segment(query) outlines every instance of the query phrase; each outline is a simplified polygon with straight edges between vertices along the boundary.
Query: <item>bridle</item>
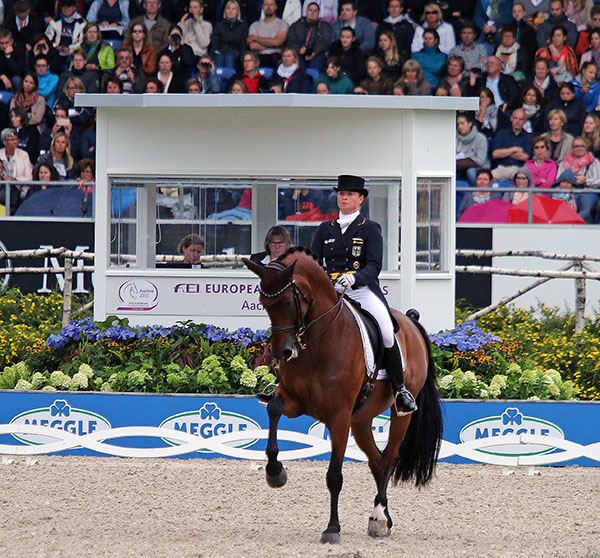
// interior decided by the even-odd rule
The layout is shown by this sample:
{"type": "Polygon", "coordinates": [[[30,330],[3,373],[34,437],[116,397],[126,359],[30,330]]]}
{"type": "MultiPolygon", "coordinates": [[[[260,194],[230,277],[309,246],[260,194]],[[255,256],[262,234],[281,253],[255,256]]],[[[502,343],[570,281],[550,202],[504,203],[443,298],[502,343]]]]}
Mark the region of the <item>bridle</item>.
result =
{"type": "MultiPolygon", "coordinates": [[[[287,331],[294,330],[294,335],[296,342],[301,349],[305,349],[328,330],[335,322],[340,315],[343,308],[343,297],[338,294],[338,300],[336,304],[319,316],[308,323],[305,323],[301,305],[301,299],[305,301],[309,307],[313,303],[302,292],[295,282],[293,276],[287,284],[275,293],[266,293],[259,285],[259,291],[261,295],[267,298],[276,298],[289,288],[293,289],[292,290],[296,314],[295,323],[282,326],[278,326],[272,327],[272,334],[282,333],[287,331]],[[304,343],[302,342],[301,338],[305,333],[311,327],[337,308],[337,312],[329,324],[314,336],[304,343]]],[[[266,267],[274,267],[272,262],[266,267]]]]}

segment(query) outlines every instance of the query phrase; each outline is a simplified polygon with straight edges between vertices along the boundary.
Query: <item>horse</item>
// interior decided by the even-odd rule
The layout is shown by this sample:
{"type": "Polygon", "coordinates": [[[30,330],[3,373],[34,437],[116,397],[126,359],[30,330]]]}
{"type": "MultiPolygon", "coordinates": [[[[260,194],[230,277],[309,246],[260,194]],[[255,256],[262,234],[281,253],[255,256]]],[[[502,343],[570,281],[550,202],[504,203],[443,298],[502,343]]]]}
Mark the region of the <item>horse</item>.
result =
{"type": "Polygon", "coordinates": [[[435,369],[428,335],[418,321],[418,311],[408,311],[406,315],[394,310],[392,314],[399,326],[397,336],[405,361],[405,384],[416,399],[418,409],[413,413],[399,417],[392,407],[388,439],[384,450],[380,451],[375,442],[372,429],[373,418],[391,408],[394,398],[388,379],[371,382],[372,392],[360,406],[357,401],[365,385],[369,383],[360,331],[352,313],[322,267],[308,250],[293,248],[265,267],[244,258],[245,266],[260,278],[259,299],[270,319],[272,330],[272,354],[280,361],[279,384],[267,406],[269,425],[267,448],[266,482],[271,487],[277,488],[286,485],[287,472],[278,458],[277,427],[282,414],[292,419],[305,414],[325,424],[331,435],[331,452],[326,481],[330,496],[330,513],[328,525],[321,535],[321,543],[340,543],[340,528],[338,502],[343,481],[342,466],[350,429],[358,446],[368,458],[368,465],[375,481],[377,491],[368,523],[368,536],[383,537],[390,535],[393,522],[388,509],[387,488],[393,474],[393,484],[414,480],[416,486],[428,485],[434,472],[441,443],[442,423],[440,403],[435,381],[435,369]]]}

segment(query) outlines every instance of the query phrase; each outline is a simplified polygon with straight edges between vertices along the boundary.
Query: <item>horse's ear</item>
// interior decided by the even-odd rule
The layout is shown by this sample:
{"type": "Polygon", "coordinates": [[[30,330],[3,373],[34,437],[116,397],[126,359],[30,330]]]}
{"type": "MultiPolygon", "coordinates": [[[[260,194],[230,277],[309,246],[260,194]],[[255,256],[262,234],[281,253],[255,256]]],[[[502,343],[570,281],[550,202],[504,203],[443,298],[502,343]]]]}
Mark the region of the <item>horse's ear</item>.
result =
{"type": "Polygon", "coordinates": [[[261,265],[247,258],[242,258],[242,260],[246,267],[255,274],[259,277],[262,278],[263,274],[264,274],[265,268],[261,265]]]}
{"type": "Polygon", "coordinates": [[[292,279],[294,271],[295,266],[297,262],[295,260],[293,263],[281,271],[278,275],[279,280],[280,280],[285,283],[289,282],[292,279]]]}

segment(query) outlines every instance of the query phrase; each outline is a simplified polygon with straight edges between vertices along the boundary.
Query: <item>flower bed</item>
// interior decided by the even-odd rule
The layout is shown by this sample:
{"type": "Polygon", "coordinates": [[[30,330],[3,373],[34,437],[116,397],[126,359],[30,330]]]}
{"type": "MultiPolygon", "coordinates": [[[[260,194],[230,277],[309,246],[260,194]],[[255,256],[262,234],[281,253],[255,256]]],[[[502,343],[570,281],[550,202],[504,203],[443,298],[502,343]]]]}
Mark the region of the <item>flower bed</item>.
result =
{"type": "MultiPolygon", "coordinates": [[[[61,331],[59,326],[62,297],[58,294],[47,296],[24,295],[12,290],[0,298],[0,347],[3,369],[0,375],[0,389],[41,390],[85,390],[135,392],[253,394],[275,379],[276,362],[270,356],[269,331],[253,331],[246,327],[231,332],[209,325],[184,322],[172,327],[131,327],[126,320],[111,318],[99,324],[88,318],[72,322],[61,331]]],[[[501,308],[476,322],[465,322],[458,310],[459,325],[453,330],[432,335],[434,357],[436,362],[441,395],[450,398],[506,399],[600,399],[600,315],[587,322],[583,334],[574,334],[573,317],[541,306],[537,311],[501,308]]]]}

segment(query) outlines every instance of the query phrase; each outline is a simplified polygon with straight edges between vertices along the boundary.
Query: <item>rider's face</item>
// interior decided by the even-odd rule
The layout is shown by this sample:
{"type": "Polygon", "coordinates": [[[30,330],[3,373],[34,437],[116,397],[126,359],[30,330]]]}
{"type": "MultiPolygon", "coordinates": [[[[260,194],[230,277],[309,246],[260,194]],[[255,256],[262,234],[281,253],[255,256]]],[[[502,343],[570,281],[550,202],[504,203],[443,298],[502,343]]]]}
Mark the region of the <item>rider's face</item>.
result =
{"type": "Polygon", "coordinates": [[[364,199],[363,195],[353,191],[339,190],[337,196],[338,207],[341,213],[347,215],[354,213],[359,210],[360,206],[364,199]]]}

